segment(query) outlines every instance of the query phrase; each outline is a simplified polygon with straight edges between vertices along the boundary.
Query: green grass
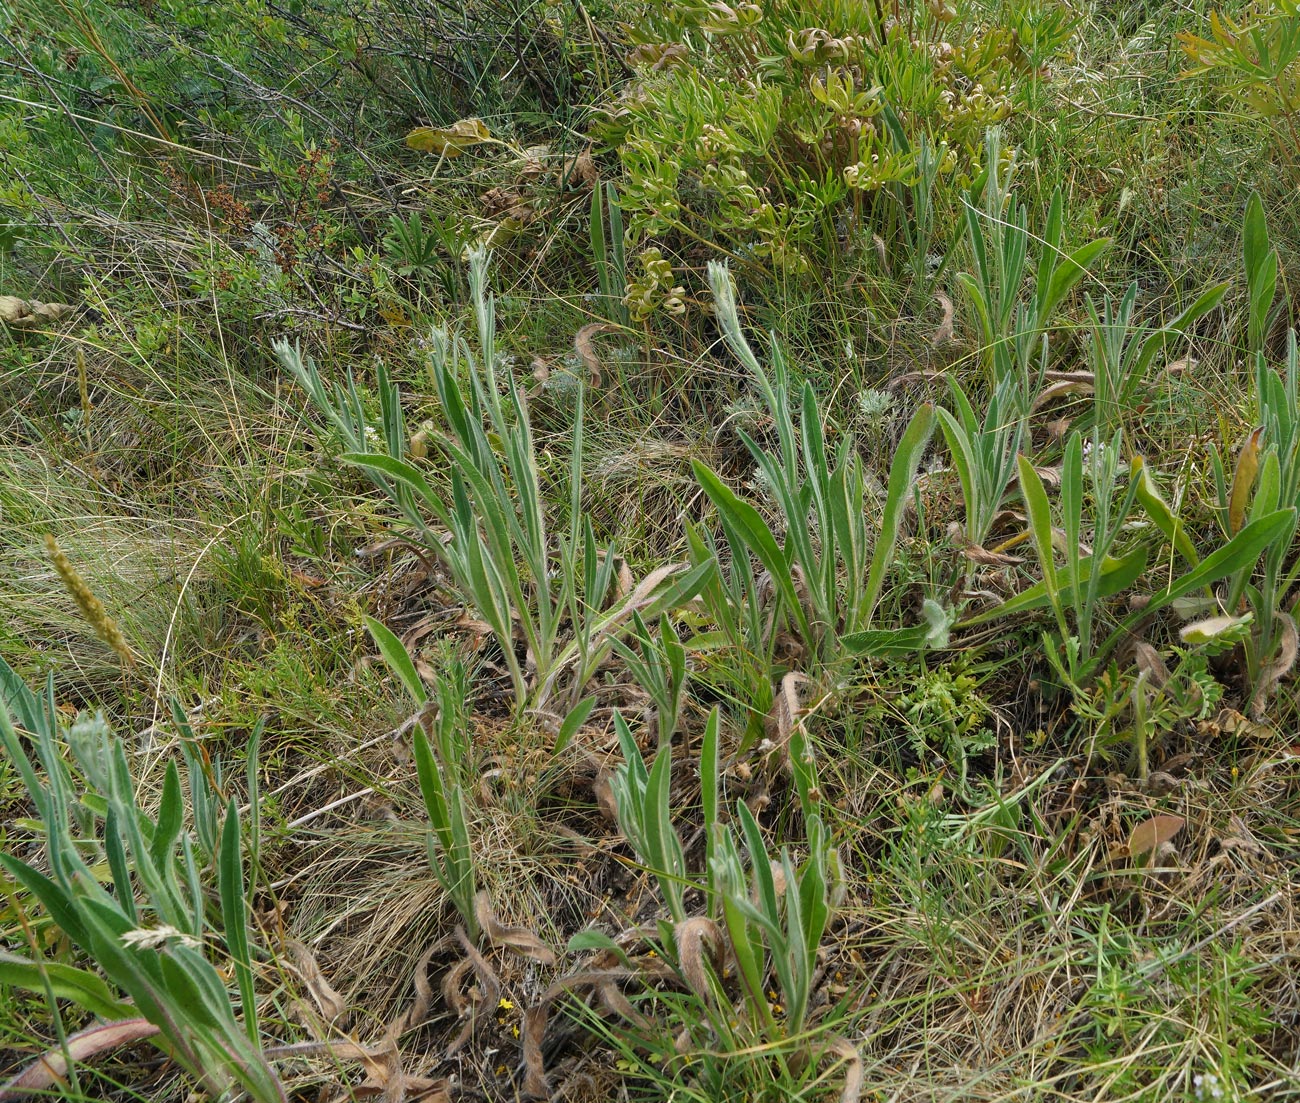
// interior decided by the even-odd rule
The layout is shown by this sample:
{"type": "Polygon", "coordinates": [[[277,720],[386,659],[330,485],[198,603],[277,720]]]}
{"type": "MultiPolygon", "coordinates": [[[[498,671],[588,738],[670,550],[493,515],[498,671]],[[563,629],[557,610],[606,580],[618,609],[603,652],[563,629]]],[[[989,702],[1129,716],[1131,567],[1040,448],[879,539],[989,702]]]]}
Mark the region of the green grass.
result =
{"type": "MultiPolygon", "coordinates": [[[[1294,661],[1294,402],[1280,381],[1262,411],[1253,349],[1285,378],[1293,260],[1300,252],[1290,117],[1253,108],[1229,59],[1196,76],[1178,33],[1210,37],[1209,4],[1073,5],[1071,32],[1051,30],[1051,4],[906,5],[872,78],[897,116],[871,115],[873,150],[894,155],[923,132],[954,143],[957,168],[816,207],[805,184],[851,165],[848,109],[829,119],[809,80],[868,61],[804,32],[882,34],[870,8],[772,3],[734,13],[653,2],[428,8],[387,0],[354,13],[332,0],[274,10],[240,4],[15,3],[0,8],[0,294],[87,308],[59,324],[0,329],[0,689],[30,756],[40,727],[72,811],[60,825],[7,753],[0,760],[0,853],[51,874],[72,853],[139,928],[158,927],[167,907],[111,801],[72,721],[100,710],[122,740],[142,832],[177,806],[168,765],[179,768],[183,832],[197,850],[190,976],[216,977],[216,1015],[267,1056],[288,1098],[417,1097],[422,1082],[459,1097],[671,1100],[1195,1100],[1300,1097],[1300,1007],[1292,975],[1300,789],[1294,661]],[[985,127],[937,108],[925,51],[946,41],[1010,99],[1000,138],[1026,228],[1027,269],[977,263],[977,248],[1014,250],[1016,208],[981,196],[985,127]],[[1087,390],[1091,312],[1137,283],[1133,336],[1169,325],[1221,281],[1227,290],[1128,380],[1120,410],[1087,390]],[[978,303],[1034,299],[1058,189],[1062,254],[1108,239],[1032,341],[1012,311],[984,325],[978,303]],[[629,290],[655,309],[627,322],[593,256],[591,179],[571,159],[590,146],[592,172],[621,199],[629,290]],[[464,253],[493,233],[496,375],[518,391],[487,386],[464,253]],[[686,563],[711,565],[665,612],[684,655],[679,700],[662,678],[660,610],[638,586],[686,563]],[[328,389],[355,379],[358,421],[341,429],[271,350],[274,340],[298,341],[328,389]],[[1252,306],[1241,241],[1252,192],[1279,260],[1276,298],[1252,306]],[[707,176],[704,125],[773,126],[771,142],[730,157],[750,183],[707,176]],[[50,533],[135,655],[125,667],[60,581],[44,549],[50,533]],[[451,893],[430,765],[458,802],[474,889],[451,893]],[[409,130],[480,117],[495,140],[443,158],[405,146],[409,130]],[[471,673],[465,717],[415,707],[410,671],[431,691],[461,664],[471,673]],[[730,258],[750,361],[714,310],[708,263],[730,258]],[[374,452],[409,464],[428,484],[423,502],[380,491],[374,452]],[[681,218],[661,218],[648,198],[650,163],[681,167],[681,218]],[[454,557],[476,530],[511,596],[493,618],[491,583],[454,557]],[[475,367],[435,360],[432,328],[468,335],[475,367]],[[748,186],[799,220],[773,236],[750,203],[748,186]],[[1179,636],[1187,622],[1249,612],[1208,641],[1179,636]],[[822,904],[831,914],[817,946],[799,948],[796,928],[822,904]],[[1159,815],[1182,821],[1168,842],[1131,851],[1159,815]],[[760,66],[779,106],[732,87],[760,66]],[[33,713],[19,683],[41,694],[49,677],[55,716],[33,713]],[[222,809],[251,801],[218,857],[222,809]],[[645,803],[627,779],[632,741],[647,770],[645,803]],[[1257,424],[1266,424],[1257,470],[1238,458],[1257,424]],[[1157,492],[1126,498],[1137,455],[1157,492]],[[668,283],[646,284],[648,248],[669,261],[668,283]],[[619,148],[620,104],[647,145],[619,148]],[[1178,581],[1218,552],[1209,587],[1178,581]],[[656,69],[639,61],[671,41],[683,53],[656,69]],[[952,415],[923,443],[927,403],[952,415]],[[1092,460],[1122,425],[1112,468],[1092,460]],[[691,97],[661,99],[689,70],[691,97]],[[786,992],[809,997],[792,1026],[786,992]],[[357,1060],[354,1043],[399,1059],[357,1060]]],[[[9,864],[0,881],[0,951],[0,984],[0,1077],[15,1075],[95,1016],[46,986],[77,967],[119,999],[160,963],[188,1015],[174,946],[97,960],[9,864]]],[[[51,1091],[65,1098],[183,1099],[194,1089],[183,1047],[211,1045],[212,1023],[180,1015],[180,1033],[90,1056],[51,1091]]],[[[1236,23],[1286,15],[1232,3],[1236,23]]]]}

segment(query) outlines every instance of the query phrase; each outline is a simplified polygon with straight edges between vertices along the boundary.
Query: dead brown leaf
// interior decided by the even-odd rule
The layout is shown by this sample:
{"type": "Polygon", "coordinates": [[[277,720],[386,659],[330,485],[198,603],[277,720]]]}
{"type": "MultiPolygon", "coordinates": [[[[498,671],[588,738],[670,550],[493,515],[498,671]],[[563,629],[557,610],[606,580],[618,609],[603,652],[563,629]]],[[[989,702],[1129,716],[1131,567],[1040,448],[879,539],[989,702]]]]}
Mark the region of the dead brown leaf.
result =
{"type": "Polygon", "coordinates": [[[1267,741],[1273,740],[1277,733],[1270,725],[1253,720],[1234,709],[1226,708],[1219,712],[1213,720],[1202,721],[1198,725],[1198,731],[1203,735],[1216,736],[1222,734],[1236,734],[1267,741]]]}
{"type": "Polygon", "coordinates": [[[714,920],[699,915],[676,924],[674,932],[679,951],[679,959],[684,977],[691,988],[700,999],[710,1001],[712,997],[712,986],[709,979],[706,961],[711,962],[716,971],[720,966],[724,943],[722,934],[714,920]]]}
{"type": "Polygon", "coordinates": [[[520,180],[526,183],[537,182],[546,172],[545,162],[550,149],[545,143],[526,148],[524,152],[523,164],[519,171],[520,180]]]}
{"type": "Polygon", "coordinates": [[[524,1011],[521,1035],[522,1054],[525,1068],[525,1075],[522,1087],[524,1095],[536,1099],[547,1099],[550,1095],[550,1088],[545,1072],[541,1047],[549,1011],[549,1003],[544,1001],[524,1011]]]}
{"type": "Polygon", "coordinates": [[[942,292],[936,292],[935,299],[940,304],[943,314],[940,324],[930,342],[931,346],[935,348],[952,341],[954,329],[954,306],[951,299],[942,292]]]}
{"type": "Polygon", "coordinates": [[[1034,469],[1046,487],[1053,489],[1059,488],[1061,484],[1062,478],[1061,468],[1058,466],[1039,466],[1035,465],[1034,469]]]}
{"type": "Polygon", "coordinates": [[[589,148],[564,163],[561,172],[561,183],[572,189],[592,189],[599,181],[599,176],[589,148]]]}
{"type": "Polygon", "coordinates": [[[608,823],[617,823],[617,806],[613,795],[608,772],[602,770],[595,779],[592,786],[597,808],[608,823]]]}
{"type": "Polygon", "coordinates": [[[345,1026],[348,1020],[347,1006],[343,998],[326,980],[313,954],[305,945],[293,940],[288,940],[284,944],[300,977],[307,988],[323,1019],[332,1026],[345,1026]]]}
{"type": "Polygon", "coordinates": [[[601,333],[618,332],[618,327],[605,323],[590,323],[577,330],[574,339],[574,348],[589,373],[591,385],[599,389],[604,385],[601,362],[594,350],[593,338],[601,333]]]}
{"type": "Polygon", "coordinates": [[[1160,688],[1167,684],[1170,678],[1170,672],[1161,655],[1152,645],[1141,639],[1137,639],[1132,642],[1131,647],[1134,662],[1139,671],[1147,675],[1148,684],[1156,688],[1160,688]]]}
{"type": "Polygon", "coordinates": [[[14,329],[31,329],[53,324],[73,313],[77,309],[73,305],[62,303],[47,303],[36,300],[26,300],[14,296],[0,295],[0,322],[14,329]]]}
{"type": "Polygon", "coordinates": [[[444,979],[441,988],[444,1000],[463,1023],[462,1029],[446,1048],[445,1057],[452,1058],[469,1040],[473,1034],[479,1010],[483,1007],[496,1007],[502,987],[492,968],[470,941],[461,927],[457,925],[453,935],[466,956],[452,968],[444,979]],[[472,969],[479,984],[477,990],[466,994],[463,990],[464,978],[472,969]]]}
{"type": "Polygon", "coordinates": [[[774,745],[773,751],[780,749],[783,753],[795,726],[804,714],[804,707],[800,689],[811,682],[808,676],[798,671],[790,671],[783,678],[768,715],[767,721],[768,737],[774,745]]]}
{"type": "Polygon", "coordinates": [[[863,1066],[860,1054],[852,1044],[842,1037],[836,1037],[831,1040],[828,1051],[843,1060],[846,1066],[844,1085],[840,1097],[840,1103],[859,1103],[863,1081],[863,1066]]]}
{"type": "Polygon", "coordinates": [[[1072,419],[1065,416],[1048,421],[1044,427],[1050,442],[1060,442],[1064,440],[1072,423],[1072,419]]]}
{"type": "Polygon", "coordinates": [[[597,986],[597,992],[603,1006],[612,1014],[626,1020],[642,1030],[649,1030],[652,1024],[648,1017],[642,1014],[637,1010],[613,981],[608,981],[597,986]]]}
{"type": "Polygon", "coordinates": [[[395,1042],[403,1034],[419,1025],[427,1018],[433,995],[433,990],[428,978],[428,966],[440,943],[434,943],[427,948],[417,961],[414,971],[413,984],[416,994],[411,1007],[388,1025],[385,1031],[385,1038],[395,1042]]]}
{"type": "Polygon", "coordinates": [[[535,216],[535,210],[525,197],[512,188],[494,187],[480,195],[480,202],[486,217],[501,220],[515,220],[521,228],[531,222],[535,216]]]}
{"type": "Polygon", "coordinates": [[[1010,566],[1019,564],[1024,562],[1024,558],[1016,556],[989,550],[976,543],[966,543],[961,550],[963,556],[972,562],[982,565],[995,566],[1010,566]]]}
{"type": "Polygon", "coordinates": [[[1035,412],[1056,399],[1067,395],[1076,394],[1084,395],[1093,393],[1095,386],[1095,380],[1090,375],[1085,379],[1077,379],[1063,380],[1052,384],[1043,389],[1035,398],[1031,406],[1031,412],[1035,412]]]}
{"type": "Polygon", "coordinates": [[[1157,851],[1159,847],[1173,839],[1183,828],[1186,822],[1182,817],[1166,814],[1159,814],[1142,821],[1132,829],[1128,842],[1128,852],[1131,859],[1138,860],[1150,853],[1157,851]]]}
{"type": "Polygon", "coordinates": [[[1296,663],[1298,646],[1297,629],[1294,619],[1288,613],[1278,612],[1277,617],[1281,626],[1281,636],[1277,658],[1262,671],[1248,706],[1248,713],[1253,720],[1261,723],[1264,719],[1268,698],[1277,684],[1292,671],[1296,663]]]}
{"type": "Polygon", "coordinates": [[[160,1029],[141,1017],[96,1025],[68,1036],[66,1040],[66,1054],[64,1047],[56,1047],[46,1052],[29,1064],[0,1088],[0,1103],[5,1103],[30,1094],[43,1093],[65,1085],[65,1078],[68,1071],[67,1056],[79,1065],[100,1054],[127,1044],[157,1035],[160,1029]]]}
{"type": "Polygon", "coordinates": [[[924,370],[907,373],[890,379],[884,385],[885,390],[894,390],[901,387],[919,384],[941,382],[945,377],[945,373],[938,370],[924,370]]]}
{"type": "Polygon", "coordinates": [[[557,960],[555,953],[540,938],[535,932],[523,927],[508,927],[501,924],[492,907],[486,891],[480,891],[475,898],[475,914],[484,933],[493,946],[503,946],[540,964],[553,967],[557,960]]]}

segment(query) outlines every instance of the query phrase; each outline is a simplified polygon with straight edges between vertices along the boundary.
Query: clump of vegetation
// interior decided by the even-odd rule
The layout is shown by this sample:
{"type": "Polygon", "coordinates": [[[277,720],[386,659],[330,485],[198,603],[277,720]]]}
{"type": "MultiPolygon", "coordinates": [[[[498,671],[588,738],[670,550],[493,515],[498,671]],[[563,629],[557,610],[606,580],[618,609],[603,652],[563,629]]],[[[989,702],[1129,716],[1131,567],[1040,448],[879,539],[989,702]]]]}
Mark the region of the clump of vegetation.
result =
{"type": "Polygon", "coordinates": [[[533,1099],[1287,1098],[1300,1054],[1292,944],[1300,439],[1300,361],[1292,311],[1295,13],[1287,6],[1216,12],[1024,3],[628,5],[424,8],[387,0],[358,13],[326,0],[280,8],[77,0],[51,13],[22,2],[0,15],[0,745],[0,1096],[533,1099]]]}
{"type": "MultiPolygon", "coordinates": [[[[973,6],[960,10],[944,3],[912,6],[905,14],[869,4],[697,4],[651,5],[632,30],[634,78],[598,119],[597,134],[620,154],[631,239],[661,257],[651,241],[671,241],[685,258],[696,241],[731,256],[752,276],[785,282],[812,272],[847,250],[875,258],[874,238],[887,272],[891,261],[923,281],[928,275],[933,250],[942,258],[960,207],[958,195],[983,168],[984,131],[1025,108],[1028,86],[1045,79],[1048,65],[1068,39],[1075,23],[1064,6],[1032,5],[993,14],[973,6]]],[[[831,273],[843,277],[850,269],[837,263],[831,273]]]]}

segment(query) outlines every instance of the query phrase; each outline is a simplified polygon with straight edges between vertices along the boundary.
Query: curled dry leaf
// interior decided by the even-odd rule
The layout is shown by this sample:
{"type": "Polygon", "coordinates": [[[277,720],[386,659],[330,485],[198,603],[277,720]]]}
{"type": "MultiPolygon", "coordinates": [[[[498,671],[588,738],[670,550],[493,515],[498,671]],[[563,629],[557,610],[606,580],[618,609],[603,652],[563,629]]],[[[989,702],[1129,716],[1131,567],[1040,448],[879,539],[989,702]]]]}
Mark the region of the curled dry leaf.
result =
{"type": "Polygon", "coordinates": [[[1086,379],[1075,379],[1058,381],[1046,387],[1036,396],[1031,405],[1031,412],[1035,412],[1044,406],[1065,395],[1078,394],[1084,395],[1093,393],[1095,386],[1094,379],[1090,376],[1086,379]]]}
{"type": "Polygon", "coordinates": [[[617,332],[618,327],[605,323],[590,323],[581,327],[576,333],[574,339],[574,348],[589,373],[591,385],[598,388],[603,387],[602,365],[593,347],[593,338],[601,333],[617,332]]]}
{"type": "Polygon", "coordinates": [[[62,303],[47,303],[36,300],[26,300],[12,296],[0,295],[0,321],[11,328],[20,329],[32,329],[54,324],[76,311],[76,306],[62,303]]]}
{"type": "Polygon", "coordinates": [[[64,1085],[64,1079],[68,1071],[67,1056],[79,1064],[111,1049],[157,1035],[160,1029],[143,1018],[133,1018],[94,1026],[68,1036],[66,1040],[66,1055],[63,1047],[54,1047],[29,1064],[0,1088],[0,1103],[4,1103],[30,1094],[43,1093],[64,1085]]]}
{"type": "MultiPolygon", "coordinates": [[[[599,635],[592,640],[592,647],[604,642],[604,638],[612,634],[637,611],[641,611],[652,602],[659,587],[674,575],[689,569],[690,563],[681,562],[663,565],[650,572],[631,592],[617,609],[608,617],[599,635]]],[[[620,585],[623,578],[620,571],[620,585]]]]}
{"type": "Polygon", "coordinates": [[[403,1034],[419,1025],[427,1018],[433,995],[433,990],[428,979],[428,966],[439,944],[435,942],[428,947],[419,958],[414,969],[413,984],[416,995],[410,1008],[391,1022],[385,1031],[384,1037],[395,1042],[403,1034]]]}
{"type": "Polygon", "coordinates": [[[492,968],[470,941],[461,927],[456,926],[454,936],[466,956],[451,969],[442,984],[443,997],[447,1004],[464,1023],[462,1029],[446,1048],[445,1055],[449,1059],[463,1047],[473,1034],[477,1012],[483,1006],[496,1007],[502,987],[492,968]],[[466,997],[462,990],[463,978],[472,968],[478,982],[478,991],[466,997]]]}
{"type": "Polygon", "coordinates": [[[445,975],[441,983],[441,991],[445,1003],[459,1019],[465,1017],[471,1006],[462,991],[462,983],[466,975],[474,965],[468,958],[462,958],[445,975]]]}
{"type": "Polygon", "coordinates": [[[829,1042],[828,1051],[844,1061],[846,1067],[844,1084],[840,1098],[840,1103],[859,1103],[863,1081],[863,1066],[860,1054],[854,1046],[844,1038],[836,1036],[829,1042]]]}
{"type": "Polygon", "coordinates": [[[613,981],[607,981],[596,988],[603,1007],[612,1014],[620,1017],[633,1024],[643,1032],[652,1028],[651,1020],[637,1010],[613,981]]]}
{"type": "Polygon", "coordinates": [[[486,891],[480,891],[475,897],[475,916],[492,946],[503,946],[525,957],[547,966],[554,966],[557,959],[555,953],[531,930],[521,927],[507,927],[500,922],[493,909],[486,891]]]}
{"type": "Polygon", "coordinates": [[[1133,642],[1131,646],[1134,662],[1140,672],[1145,673],[1149,684],[1156,688],[1161,688],[1169,681],[1170,673],[1162,657],[1154,647],[1145,641],[1138,639],[1133,642]]]}
{"type": "Polygon", "coordinates": [[[549,154],[549,146],[545,144],[539,144],[525,148],[522,164],[519,170],[519,176],[522,182],[532,183],[541,178],[545,173],[545,162],[549,154]]]}
{"type": "Polygon", "coordinates": [[[872,234],[872,241],[877,253],[882,269],[889,275],[888,252],[887,244],[881,235],[877,234],[872,234]]]}
{"type": "MultiPolygon", "coordinates": [[[[619,983],[639,974],[620,966],[606,969],[585,969],[560,978],[549,986],[536,1004],[524,1012],[521,1041],[525,1071],[524,1094],[534,1098],[548,1098],[549,1092],[542,1054],[542,1046],[551,1005],[559,998],[585,989],[597,995],[606,1010],[629,1021],[642,1030],[650,1030],[651,1022],[633,1007],[618,987],[619,983]]],[[[667,967],[661,959],[655,959],[653,966],[640,970],[641,974],[659,975],[667,972],[667,967]]]]}
{"type": "Polygon", "coordinates": [[[545,1074],[542,1045],[549,1009],[548,1003],[544,1001],[526,1010],[523,1015],[521,1041],[525,1075],[522,1089],[525,1096],[536,1099],[546,1099],[550,1097],[550,1087],[545,1074]]]}
{"type": "Polygon", "coordinates": [[[304,945],[296,941],[290,940],[285,942],[285,948],[289,953],[295,968],[307,988],[323,1019],[329,1023],[342,1026],[347,1022],[346,1002],[325,978],[312,952],[304,945]]]}
{"type": "Polygon", "coordinates": [[[1281,632],[1277,658],[1262,671],[1249,703],[1248,712],[1253,720],[1261,723],[1264,719],[1268,698],[1275,686],[1294,669],[1297,657],[1297,628],[1294,620],[1289,614],[1280,612],[1276,614],[1281,626],[1281,632]]]}
{"type": "MultiPolygon", "coordinates": [[[[815,636],[825,631],[825,624],[817,619],[816,607],[813,601],[811,591],[805,571],[797,564],[792,564],[789,571],[791,580],[797,600],[803,609],[810,626],[810,632],[815,636]]],[[[804,650],[802,644],[810,644],[814,641],[801,641],[800,650],[804,650]]]]}
{"type": "Polygon", "coordinates": [[[470,941],[461,927],[457,926],[453,934],[472,966],[480,986],[481,1002],[495,1007],[502,985],[488,962],[470,941]]]}
{"type": "Polygon", "coordinates": [[[1269,724],[1253,721],[1235,709],[1224,708],[1212,719],[1200,721],[1197,725],[1198,734],[1213,739],[1223,734],[1235,734],[1270,742],[1276,739],[1277,733],[1269,724]]]}
{"type": "Polygon", "coordinates": [[[410,149],[435,153],[450,158],[457,157],[467,148],[492,140],[489,130],[480,119],[472,117],[460,120],[446,128],[418,127],[409,132],[406,138],[406,144],[410,149]]]}
{"type": "Polygon", "coordinates": [[[963,556],[970,561],[980,565],[995,566],[1010,566],[1024,563],[1024,558],[989,550],[976,543],[967,543],[960,549],[963,556]]]}
{"type": "Polygon", "coordinates": [[[1131,831],[1128,842],[1129,856],[1137,861],[1146,855],[1157,851],[1160,846],[1171,841],[1185,825],[1185,821],[1182,817],[1166,814],[1161,814],[1149,818],[1136,825],[1131,831]]]}
{"type": "Polygon", "coordinates": [[[800,691],[803,686],[810,684],[808,676],[798,671],[790,671],[783,677],[767,718],[768,737],[774,745],[773,751],[785,748],[796,725],[805,711],[800,691]]]}
{"type": "Polygon", "coordinates": [[[1158,797],[1166,796],[1178,790],[1180,783],[1178,779],[1166,771],[1158,770],[1151,772],[1146,781],[1144,791],[1150,795],[1158,797]]]}
{"type": "Polygon", "coordinates": [[[691,989],[699,998],[708,1001],[712,991],[706,960],[717,969],[721,963],[721,956],[724,943],[722,934],[715,922],[707,917],[700,916],[685,920],[677,924],[674,931],[679,951],[679,958],[683,975],[691,989]]]}
{"type": "Polygon", "coordinates": [[[494,187],[480,195],[480,203],[483,208],[485,216],[491,218],[513,218],[525,225],[535,217],[535,210],[522,194],[512,188],[494,187]]]}
{"type": "Polygon", "coordinates": [[[942,320],[931,340],[931,345],[934,349],[953,340],[954,328],[954,306],[951,299],[942,292],[936,292],[935,297],[943,312],[942,320]]]}
{"type": "Polygon", "coordinates": [[[1003,509],[995,512],[990,525],[990,531],[997,532],[1006,527],[1016,527],[1025,525],[1027,521],[1026,514],[1021,510],[1003,509]]]}
{"type": "Polygon", "coordinates": [[[587,149],[565,162],[561,171],[561,181],[572,189],[589,189],[595,186],[599,180],[599,175],[591,155],[590,149],[587,149]]]}
{"type": "Polygon", "coordinates": [[[508,788],[509,783],[507,770],[500,767],[487,768],[480,774],[479,789],[479,797],[484,806],[488,807],[498,804],[501,798],[500,789],[508,788]]]}
{"type": "Polygon", "coordinates": [[[941,382],[945,377],[945,373],[938,370],[925,370],[902,374],[884,383],[884,390],[894,390],[905,386],[941,382]]]}

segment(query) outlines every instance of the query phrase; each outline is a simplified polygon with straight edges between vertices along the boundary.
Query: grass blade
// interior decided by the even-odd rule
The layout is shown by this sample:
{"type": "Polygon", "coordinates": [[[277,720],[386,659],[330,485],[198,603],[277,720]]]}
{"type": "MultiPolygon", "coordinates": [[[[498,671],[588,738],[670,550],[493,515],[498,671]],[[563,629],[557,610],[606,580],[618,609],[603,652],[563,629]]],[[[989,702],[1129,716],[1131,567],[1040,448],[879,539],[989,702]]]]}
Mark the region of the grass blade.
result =
{"type": "Polygon", "coordinates": [[[245,895],[245,882],[242,861],[240,828],[237,804],[232,796],[227,808],[222,833],[218,870],[218,884],[226,943],[232,959],[241,998],[245,1030],[254,1047],[259,1046],[259,1033],[255,986],[249,953],[247,905],[245,895]]]}

